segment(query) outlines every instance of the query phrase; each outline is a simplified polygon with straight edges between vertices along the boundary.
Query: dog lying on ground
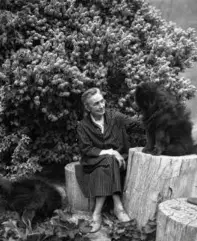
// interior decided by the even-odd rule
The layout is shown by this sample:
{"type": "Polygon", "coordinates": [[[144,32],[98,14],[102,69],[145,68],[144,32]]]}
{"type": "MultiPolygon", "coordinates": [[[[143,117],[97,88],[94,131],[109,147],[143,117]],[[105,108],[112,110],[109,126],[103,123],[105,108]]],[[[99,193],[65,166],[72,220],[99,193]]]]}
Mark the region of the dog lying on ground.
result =
{"type": "Polygon", "coordinates": [[[196,153],[196,148],[193,143],[192,136],[192,124],[190,120],[190,114],[183,104],[180,102],[171,94],[166,90],[158,86],[157,84],[149,82],[150,83],[143,83],[138,85],[135,92],[135,103],[139,109],[144,119],[142,119],[146,132],[147,139],[147,143],[142,152],[149,153],[156,155],[160,155],[179,156],[191,154],[196,153]]]}
{"type": "Polygon", "coordinates": [[[29,220],[30,222],[38,220],[36,219],[42,220],[47,217],[51,217],[54,210],[61,208],[62,204],[62,199],[61,195],[57,189],[52,185],[48,183],[44,180],[36,178],[24,178],[18,181],[12,182],[4,178],[0,177],[0,205],[1,209],[8,210],[14,211],[18,212],[23,221],[29,220]]]}

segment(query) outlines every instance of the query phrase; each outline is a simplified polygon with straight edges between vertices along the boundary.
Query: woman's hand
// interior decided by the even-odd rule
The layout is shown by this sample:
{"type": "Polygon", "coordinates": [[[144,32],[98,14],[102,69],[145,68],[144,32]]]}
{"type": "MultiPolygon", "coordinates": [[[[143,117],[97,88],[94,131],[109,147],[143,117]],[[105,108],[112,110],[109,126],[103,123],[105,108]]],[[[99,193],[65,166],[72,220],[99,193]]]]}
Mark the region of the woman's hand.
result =
{"type": "Polygon", "coordinates": [[[119,167],[120,168],[126,169],[126,163],[124,159],[120,153],[118,151],[114,150],[112,152],[113,157],[114,155],[117,161],[118,161],[119,167]]]}
{"type": "Polygon", "coordinates": [[[112,149],[102,150],[100,153],[100,155],[109,155],[114,156],[119,165],[119,169],[120,168],[126,169],[126,163],[124,159],[120,153],[118,151],[114,150],[111,148],[112,149]]]}
{"type": "Polygon", "coordinates": [[[111,147],[111,149],[102,150],[99,155],[113,155],[113,151],[114,151],[111,147]]]}

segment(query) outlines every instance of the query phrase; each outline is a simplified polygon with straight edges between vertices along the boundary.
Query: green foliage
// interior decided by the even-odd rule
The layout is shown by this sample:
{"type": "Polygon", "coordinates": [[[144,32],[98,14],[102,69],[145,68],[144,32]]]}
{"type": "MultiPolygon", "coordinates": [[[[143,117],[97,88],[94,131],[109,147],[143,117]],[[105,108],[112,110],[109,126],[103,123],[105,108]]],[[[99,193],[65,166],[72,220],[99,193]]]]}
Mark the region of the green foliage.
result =
{"type": "Polygon", "coordinates": [[[143,230],[139,230],[137,227],[137,223],[136,220],[133,220],[127,223],[116,223],[114,224],[110,234],[111,240],[116,241],[114,240],[121,241],[155,241],[156,235],[156,220],[150,221],[146,224],[146,226],[141,229],[143,230]]]}
{"type": "Polygon", "coordinates": [[[90,239],[82,234],[80,230],[80,226],[84,226],[85,220],[79,220],[79,223],[77,224],[71,221],[71,214],[64,212],[61,210],[57,210],[57,215],[48,220],[42,223],[37,223],[33,228],[25,225],[20,219],[18,215],[12,212],[10,213],[6,213],[0,218],[2,222],[0,230],[1,241],[13,240],[18,241],[66,241],[64,240],[71,241],[89,241],[90,239]]]}
{"type": "MultiPolygon", "coordinates": [[[[116,108],[133,116],[134,112],[130,105],[136,85],[143,81],[152,81],[159,82],[183,100],[193,97],[195,92],[195,87],[191,85],[190,81],[179,77],[179,73],[191,66],[193,61],[196,61],[196,39],[194,30],[190,29],[184,31],[173,23],[168,23],[162,19],[157,11],[142,0],[112,0],[108,1],[102,0],[92,0],[88,1],[80,0],[67,1],[63,0],[4,0],[0,7],[0,50],[1,111],[0,120],[5,129],[5,135],[2,139],[2,163],[16,166],[10,168],[17,173],[23,164],[28,168],[36,163],[49,162],[57,162],[66,163],[79,159],[79,152],[77,144],[76,131],[77,121],[82,118],[82,107],[80,101],[81,93],[89,87],[96,86],[103,90],[109,107],[116,108]]],[[[35,168],[39,168],[38,164],[35,168]]]]}
{"type": "MultiPolygon", "coordinates": [[[[89,233],[91,229],[90,223],[90,219],[86,216],[82,219],[80,215],[74,214],[65,209],[66,210],[56,210],[55,215],[51,218],[42,223],[38,223],[31,227],[31,225],[27,225],[21,221],[18,214],[14,212],[8,212],[3,215],[1,215],[0,220],[2,224],[0,231],[0,235],[3,240],[9,240],[26,241],[31,240],[40,241],[44,240],[51,241],[61,241],[65,240],[86,241],[90,240],[92,237],[91,233],[89,233]]],[[[148,222],[147,225],[140,230],[137,226],[136,220],[131,220],[130,222],[122,223],[118,222],[117,219],[109,219],[103,218],[103,229],[100,234],[101,236],[103,232],[106,232],[106,237],[113,241],[155,241],[156,227],[156,221],[154,220],[148,222]]]]}

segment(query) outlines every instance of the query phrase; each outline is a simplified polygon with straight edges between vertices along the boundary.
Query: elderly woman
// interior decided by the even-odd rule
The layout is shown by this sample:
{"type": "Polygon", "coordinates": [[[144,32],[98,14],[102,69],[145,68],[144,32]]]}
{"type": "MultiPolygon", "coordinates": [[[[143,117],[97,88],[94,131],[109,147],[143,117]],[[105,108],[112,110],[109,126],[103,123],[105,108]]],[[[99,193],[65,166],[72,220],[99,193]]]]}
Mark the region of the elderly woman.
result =
{"type": "Polygon", "coordinates": [[[92,228],[91,232],[95,232],[100,229],[102,221],[102,216],[101,214],[102,208],[107,196],[112,196],[114,207],[114,213],[118,219],[122,222],[130,221],[130,218],[125,211],[122,204],[121,199],[122,186],[121,185],[120,170],[125,169],[129,146],[128,139],[126,132],[126,127],[132,122],[132,118],[115,111],[105,110],[105,100],[101,92],[98,88],[91,88],[82,94],[82,101],[85,108],[86,114],[80,122],[78,126],[78,130],[79,144],[82,156],[81,161],[83,169],[83,181],[82,189],[86,197],[95,197],[95,206],[92,217],[92,228]]]}

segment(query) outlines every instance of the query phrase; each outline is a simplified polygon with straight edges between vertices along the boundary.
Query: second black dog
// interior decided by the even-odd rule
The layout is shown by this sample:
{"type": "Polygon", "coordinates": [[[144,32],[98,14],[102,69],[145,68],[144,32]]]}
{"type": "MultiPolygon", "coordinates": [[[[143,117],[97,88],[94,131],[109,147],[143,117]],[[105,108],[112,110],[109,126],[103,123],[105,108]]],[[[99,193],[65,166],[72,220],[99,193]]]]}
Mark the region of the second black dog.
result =
{"type": "Polygon", "coordinates": [[[34,221],[39,218],[40,219],[44,219],[48,217],[52,216],[54,210],[61,208],[62,202],[62,198],[58,190],[52,185],[41,179],[34,179],[26,178],[13,182],[3,178],[0,178],[0,205],[4,205],[4,209],[18,212],[23,219],[24,220],[30,220],[30,223],[34,218],[34,221]]]}

